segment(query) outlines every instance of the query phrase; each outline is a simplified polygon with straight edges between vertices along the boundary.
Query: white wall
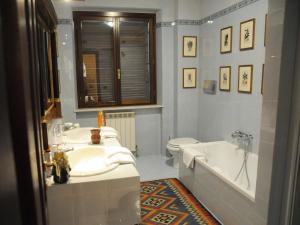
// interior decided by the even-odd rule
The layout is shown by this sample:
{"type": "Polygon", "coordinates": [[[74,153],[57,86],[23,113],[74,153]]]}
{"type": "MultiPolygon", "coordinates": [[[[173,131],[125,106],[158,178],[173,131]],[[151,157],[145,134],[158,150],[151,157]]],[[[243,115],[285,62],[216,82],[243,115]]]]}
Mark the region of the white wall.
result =
{"type": "MultiPolygon", "coordinates": [[[[201,102],[201,85],[202,77],[217,76],[216,68],[218,68],[220,61],[213,64],[209,61],[208,66],[201,63],[203,58],[199,58],[203,51],[203,39],[207,35],[211,35],[214,31],[213,38],[215,48],[217,48],[219,31],[208,28],[208,32],[205,31],[208,25],[195,26],[197,25],[183,25],[177,24],[177,26],[164,26],[156,28],[157,34],[157,71],[158,103],[163,105],[162,109],[135,110],[136,114],[137,138],[137,143],[140,155],[157,154],[161,152],[165,155],[165,148],[168,138],[188,136],[204,140],[214,139],[224,136],[217,136],[210,132],[212,123],[206,124],[209,132],[205,134],[201,133],[203,129],[200,121],[207,120],[205,117],[205,112],[210,116],[217,112],[213,106],[210,112],[203,108],[205,101],[201,102]],[[182,58],[182,35],[194,35],[198,36],[198,56],[195,58],[182,58]],[[182,89],[182,67],[198,67],[198,88],[194,89],[182,89]],[[206,73],[204,69],[210,65],[211,72],[206,73]],[[207,138],[210,133],[212,136],[207,138]]],[[[88,0],[81,2],[68,2],[53,0],[56,11],[59,19],[67,19],[72,20],[72,10],[88,10],[140,12],[155,12],[157,16],[157,22],[166,22],[173,21],[177,19],[192,20],[196,20],[223,9],[236,2],[233,0],[220,1],[214,0],[210,1],[206,0],[155,0],[151,1],[141,0],[88,0]]],[[[96,112],[74,113],[77,104],[76,97],[76,89],[75,52],[73,24],[58,24],[59,56],[59,65],[61,80],[61,88],[62,112],[65,121],[79,122],[84,126],[96,126],[96,112]]],[[[216,19],[223,22],[227,16],[216,19]]],[[[231,132],[233,127],[229,126],[231,132]]]]}
{"type": "Polygon", "coordinates": [[[199,100],[199,88],[200,90],[199,76],[202,76],[199,73],[199,45],[198,43],[197,57],[183,57],[182,54],[183,45],[182,47],[183,40],[183,36],[197,36],[199,42],[199,26],[191,25],[178,25],[176,28],[176,38],[175,45],[174,49],[176,49],[175,62],[176,60],[175,67],[176,74],[174,94],[175,98],[175,119],[174,123],[175,129],[175,137],[191,137],[199,140],[197,121],[199,120],[199,106],[198,108],[199,100]],[[183,89],[183,68],[197,68],[197,87],[193,88],[183,89]]]}
{"type": "Polygon", "coordinates": [[[217,0],[212,0],[213,5],[210,4],[208,0],[142,0],[89,0],[74,2],[65,2],[61,0],[52,0],[55,5],[60,7],[55,7],[57,14],[60,19],[62,15],[66,18],[72,18],[72,8],[77,8],[91,10],[110,10],[117,11],[142,12],[157,12],[157,21],[160,22],[173,21],[177,19],[197,20],[204,17],[203,13],[207,13],[207,8],[209,12],[215,12],[215,10],[219,10],[224,8],[228,6],[231,2],[235,3],[237,1],[231,0],[221,1],[219,4],[217,0]]]}
{"type": "Polygon", "coordinates": [[[199,13],[201,17],[201,19],[211,15],[212,14],[218,12],[218,11],[226,8],[236,3],[240,2],[240,0],[199,0],[200,8],[199,13]]]}
{"type": "MultiPolygon", "coordinates": [[[[159,154],[164,148],[169,137],[173,137],[173,98],[172,94],[173,88],[173,55],[172,51],[173,43],[173,27],[157,28],[157,63],[158,97],[158,102],[163,105],[163,109],[155,109],[135,110],[136,116],[136,129],[138,152],[139,155],[159,154]]],[[[97,112],[90,112],[74,113],[77,104],[76,99],[76,83],[75,54],[74,33],[72,24],[58,24],[59,67],[60,71],[61,87],[62,114],[65,121],[79,122],[83,126],[97,126],[97,112]]],[[[158,0],[151,1],[133,0],[129,0],[125,1],[121,0],[108,1],[100,0],[89,0],[82,2],[71,2],[53,1],[59,19],[67,19],[72,20],[72,10],[115,10],[130,12],[155,12],[157,16],[157,21],[175,21],[175,10],[174,5],[175,1],[171,0],[166,0],[162,1],[158,0]]]]}
{"type": "Polygon", "coordinates": [[[157,22],[166,21],[175,21],[175,0],[150,0],[152,1],[146,0],[91,0],[68,2],[63,1],[59,0],[51,0],[53,1],[58,18],[68,18],[72,19],[72,9],[89,10],[115,11],[138,12],[157,12],[157,22]]]}
{"type": "Polygon", "coordinates": [[[262,101],[261,89],[262,75],[262,68],[265,58],[264,36],[265,24],[265,15],[267,12],[267,0],[260,0],[248,6],[214,20],[214,24],[205,24],[200,26],[200,60],[200,79],[202,84],[204,80],[216,80],[219,84],[219,66],[231,66],[231,92],[224,92],[217,90],[217,95],[211,95],[205,94],[200,89],[199,110],[199,133],[201,141],[227,140],[232,142],[231,133],[236,130],[241,130],[249,133],[254,136],[253,147],[254,152],[258,153],[261,121],[262,101]],[[239,42],[240,22],[252,18],[256,18],[256,25],[255,46],[253,50],[239,51],[239,42]],[[238,83],[238,65],[244,65],[246,64],[252,64],[254,69],[253,74],[253,89],[251,94],[246,94],[238,93],[237,87],[238,83]],[[219,45],[220,47],[220,29],[233,25],[233,46],[232,53],[224,54],[220,54],[219,45]]]}
{"type": "Polygon", "coordinates": [[[184,19],[191,20],[199,20],[201,16],[200,13],[200,0],[176,0],[175,9],[176,11],[175,16],[176,14],[176,19],[181,19],[186,20],[184,19]]]}

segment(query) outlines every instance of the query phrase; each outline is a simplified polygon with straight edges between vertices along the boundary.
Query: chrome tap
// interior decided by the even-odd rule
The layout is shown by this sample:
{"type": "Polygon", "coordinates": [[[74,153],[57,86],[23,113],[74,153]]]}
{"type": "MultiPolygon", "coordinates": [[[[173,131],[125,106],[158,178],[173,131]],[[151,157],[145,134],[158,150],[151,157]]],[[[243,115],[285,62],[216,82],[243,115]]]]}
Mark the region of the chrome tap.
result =
{"type": "Polygon", "coordinates": [[[251,145],[254,138],[253,135],[249,134],[246,133],[239,130],[236,131],[231,134],[232,139],[236,139],[236,140],[240,147],[244,147],[244,149],[248,150],[250,145],[251,145]]]}
{"type": "Polygon", "coordinates": [[[243,136],[243,132],[242,132],[238,130],[236,131],[231,134],[232,138],[241,138],[243,136]]]}

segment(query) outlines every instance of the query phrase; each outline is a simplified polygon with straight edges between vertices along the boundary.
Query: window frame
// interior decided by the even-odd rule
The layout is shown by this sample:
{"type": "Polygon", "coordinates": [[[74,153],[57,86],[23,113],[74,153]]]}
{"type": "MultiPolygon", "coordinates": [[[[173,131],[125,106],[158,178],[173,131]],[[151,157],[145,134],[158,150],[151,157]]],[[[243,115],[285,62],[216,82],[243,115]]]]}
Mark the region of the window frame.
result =
{"type": "Polygon", "coordinates": [[[77,105],[79,109],[86,108],[111,107],[129,106],[140,105],[153,105],[157,103],[156,74],[156,30],[155,26],[156,22],[156,15],[148,13],[135,13],[113,12],[106,12],[84,11],[73,11],[74,28],[75,36],[75,45],[76,67],[77,95],[77,105]],[[86,20],[90,20],[107,21],[111,19],[112,17],[114,22],[113,33],[113,55],[114,77],[114,97],[115,103],[111,103],[101,104],[100,103],[94,104],[85,103],[84,98],[83,60],[83,56],[84,52],[81,45],[81,21],[86,20]],[[121,67],[120,56],[120,47],[119,24],[122,19],[128,20],[137,19],[147,19],[149,22],[149,46],[150,80],[150,102],[148,103],[122,104],[121,99],[121,79],[118,79],[118,71],[121,67]]]}

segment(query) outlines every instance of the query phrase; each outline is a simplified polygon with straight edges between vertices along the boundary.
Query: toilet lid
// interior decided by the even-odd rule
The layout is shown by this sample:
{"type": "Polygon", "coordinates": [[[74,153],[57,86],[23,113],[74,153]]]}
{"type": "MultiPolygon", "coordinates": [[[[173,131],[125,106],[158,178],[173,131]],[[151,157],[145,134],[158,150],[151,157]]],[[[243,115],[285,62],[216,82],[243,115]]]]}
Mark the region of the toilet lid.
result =
{"type": "Polygon", "coordinates": [[[191,138],[177,138],[175,139],[171,139],[168,143],[168,145],[175,147],[178,147],[179,145],[194,144],[199,142],[198,140],[191,138]]]}

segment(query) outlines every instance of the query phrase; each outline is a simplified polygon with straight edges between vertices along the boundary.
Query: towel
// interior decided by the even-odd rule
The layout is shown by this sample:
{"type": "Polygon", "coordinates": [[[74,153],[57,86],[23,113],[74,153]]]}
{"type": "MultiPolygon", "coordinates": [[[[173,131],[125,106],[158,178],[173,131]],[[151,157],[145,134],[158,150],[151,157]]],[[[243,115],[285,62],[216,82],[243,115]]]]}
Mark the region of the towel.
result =
{"type": "Polygon", "coordinates": [[[194,162],[196,157],[202,157],[204,158],[205,156],[203,152],[198,149],[187,147],[185,148],[183,148],[183,162],[187,168],[193,168],[194,166],[194,162]]]}
{"type": "Polygon", "coordinates": [[[119,140],[119,135],[117,133],[109,131],[101,131],[100,134],[101,137],[104,138],[118,138],[119,140]]]}
{"type": "Polygon", "coordinates": [[[111,127],[106,126],[102,126],[100,129],[102,130],[100,131],[109,131],[117,133],[119,132],[115,129],[111,127]]]}
{"type": "Polygon", "coordinates": [[[121,164],[131,164],[136,165],[136,160],[134,156],[129,149],[126,148],[121,146],[107,146],[106,145],[105,150],[107,154],[107,162],[110,164],[116,163],[121,164]]]}
{"type": "Polygon", "coordinates": [[[130,155],[129,155],[118,153],[107,159],[107,163],[110,165],[111,164],[116,164],[114,163],[121,164],[133,164],[135,167],[136,165],[135,159],[130,155]]]}
{"type": "Polygon", "coordinates": [[[103,126],[102,125],[100,134],[102,138],[115,138],[119,139],[120,138],[119,133],[118,131],[111,127],[103,126]]]}

